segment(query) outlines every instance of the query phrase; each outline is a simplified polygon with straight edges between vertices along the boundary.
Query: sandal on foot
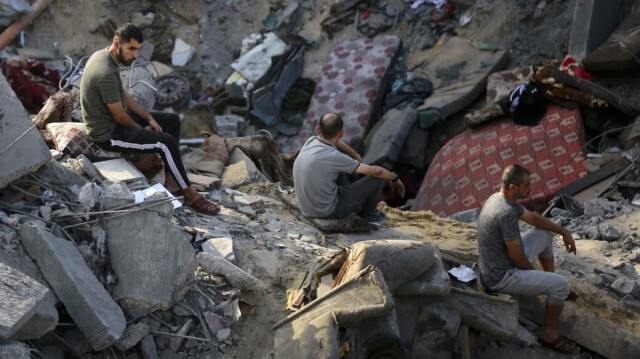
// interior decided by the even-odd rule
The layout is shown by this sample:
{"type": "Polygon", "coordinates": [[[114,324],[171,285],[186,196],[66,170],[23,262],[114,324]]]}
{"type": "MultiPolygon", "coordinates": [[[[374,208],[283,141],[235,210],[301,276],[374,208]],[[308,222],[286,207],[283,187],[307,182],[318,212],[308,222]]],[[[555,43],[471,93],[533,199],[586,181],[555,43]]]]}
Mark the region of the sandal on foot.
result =
{"type": "Polygon", "coordinates": [[[566,301],[576,301],[579,297],[579,295],[575,292],[572,290],[570,290],[566,298],[566,301]]]}
{"type": "Polygon", "coordinates": [[[204,196],[200,196],[197,200],[187,205],[191,207],[195,210],[201,213],[205,214],[214,215],[221,211],[220,207],[214,203],[208,200],[204,196]]]}
{"type": "Polygon", "coordinates": [[[577,348],[577,344],[559,335],[555,340],[549,342],[538,337],[538,342],[542,345],[551,349],[558,352],[568,354],[573,352],[577,348]]]}

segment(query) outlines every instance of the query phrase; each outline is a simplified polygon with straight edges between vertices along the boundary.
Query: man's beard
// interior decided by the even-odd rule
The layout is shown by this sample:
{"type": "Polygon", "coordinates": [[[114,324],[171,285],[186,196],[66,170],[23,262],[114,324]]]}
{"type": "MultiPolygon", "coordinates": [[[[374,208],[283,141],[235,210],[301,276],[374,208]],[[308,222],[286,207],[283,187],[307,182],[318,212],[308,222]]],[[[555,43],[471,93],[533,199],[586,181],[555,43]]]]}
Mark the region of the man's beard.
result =
{"type": "Polygon", "coordinates": [[[119,46],[118,45],[117,53],[118,59],[120,63],[128,66],[129,64],[130,66],[134,59],[127,61],[124,56],[122,50],[123,49],[119,46]]]}

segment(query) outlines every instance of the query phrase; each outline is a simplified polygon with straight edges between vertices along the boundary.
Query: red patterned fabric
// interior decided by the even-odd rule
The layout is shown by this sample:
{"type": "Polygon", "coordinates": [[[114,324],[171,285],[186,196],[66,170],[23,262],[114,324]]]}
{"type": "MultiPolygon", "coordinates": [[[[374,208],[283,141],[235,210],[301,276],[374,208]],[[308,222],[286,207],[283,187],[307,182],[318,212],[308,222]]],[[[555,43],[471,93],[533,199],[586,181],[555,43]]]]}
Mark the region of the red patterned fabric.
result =
{"type": "Polygon", "coordinates": [[[546,115],[536,127],[516,126],[510,118],[497,120],[475,130],[467,130],[453,138],[441,148],[432,161],[411,210],[430,210],[443,217],[465,210],[481,207],[488,197],[500,188],[502,171],[507,166],[514,163],[522,165],[531,171],[532,186],[530,196],[521,203],[534,210],[546,207],[556,191],[564,186],[574,182],[586,174],[583,163],[584,157],[581,148],[584,142],[584,129],[579,110],[569,110],[550,104],[546,115]],[[581,152],[571,161],[572,155],[581,152]]]}
{"type": "Polygon", "coordinates": [[[383,93],[378,93],[382,89],[387,69],[392,65],[396,58],[396,54],[402,42],[395,36],[379,36],[379,37],[345,41],[338,44],[333,50],[327,63],[322,70],[322,78],[317,84],[304,122],[300,129],[299,135],[291,146],[291,153],[298,151],[314,130],[314,123],[319,117],[328,112],[336,112],[344,119],[344,136],[342,140],[352,145],[358,145],[364,138],[366,129],[374,110],[380,103],[383,93]]]}

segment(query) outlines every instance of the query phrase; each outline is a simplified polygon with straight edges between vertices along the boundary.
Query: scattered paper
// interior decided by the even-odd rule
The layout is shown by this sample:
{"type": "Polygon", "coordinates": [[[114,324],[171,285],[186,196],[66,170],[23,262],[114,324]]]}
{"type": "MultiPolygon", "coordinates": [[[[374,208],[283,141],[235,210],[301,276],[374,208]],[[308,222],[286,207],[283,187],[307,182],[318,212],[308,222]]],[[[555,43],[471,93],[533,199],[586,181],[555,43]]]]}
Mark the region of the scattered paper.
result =
{"type": "Polygon", "coordinates": [[[160,184],[156,184],[146,189],[141,191],[133,192],[135,199],[135,203],[140,203],[144,201],[148,197],[157,192],[165,192],[169,198],[174,198],[171,202],[174,209],[182,206],[181,202],[175,199],[175,196],[168,191],[165,187],[160,184]]]}
{"type": "Polygon", "coordinates": [[[452,268],[449,272],[451,274],[459,280],[466,283],[476,278],[476,274],[475,273],[472,269],[467,267],[463,265],[460,265],[462,266],[456,268],[452,268]]]}

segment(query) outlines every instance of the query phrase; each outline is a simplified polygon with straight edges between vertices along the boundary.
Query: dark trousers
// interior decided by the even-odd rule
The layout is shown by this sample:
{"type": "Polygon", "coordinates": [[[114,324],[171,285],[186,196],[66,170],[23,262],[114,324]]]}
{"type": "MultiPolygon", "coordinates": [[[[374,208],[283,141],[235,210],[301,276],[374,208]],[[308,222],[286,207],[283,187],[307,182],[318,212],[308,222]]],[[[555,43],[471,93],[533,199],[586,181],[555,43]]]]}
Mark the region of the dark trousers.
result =
{"type": "MultiPolygon", "coordinates": [[[[120,152],[128,152],[159,153],[163,160],[166,171],[172,174],[181,189],[185,189],[190,186],[182,159],[179,152],[180,122],[178,115],[170,113],[150,111],[150,113],[158,124],[162,127],[163,132],[157,132],[145,129],[130,128],[118,125],[115,129],[111,140],[97,143],[97,145],[106,150],[120,152]]],[[[129,113],[133,120],[143,127],[149,124],[134,113],[129,113]]]]}
{"type": "Polygon", "coordinates": [[[370,176],[365,176],[353,182],[349,182],[346,174],[340,174],[337,181],[338,187],[338,203],[333,215],[336,219],[345,217],[350,213],[355,211],[359,216],[366,217],[374,213],[376,209],[377,203],[383,199],[383,191],[386,181],[370,176]]]}

